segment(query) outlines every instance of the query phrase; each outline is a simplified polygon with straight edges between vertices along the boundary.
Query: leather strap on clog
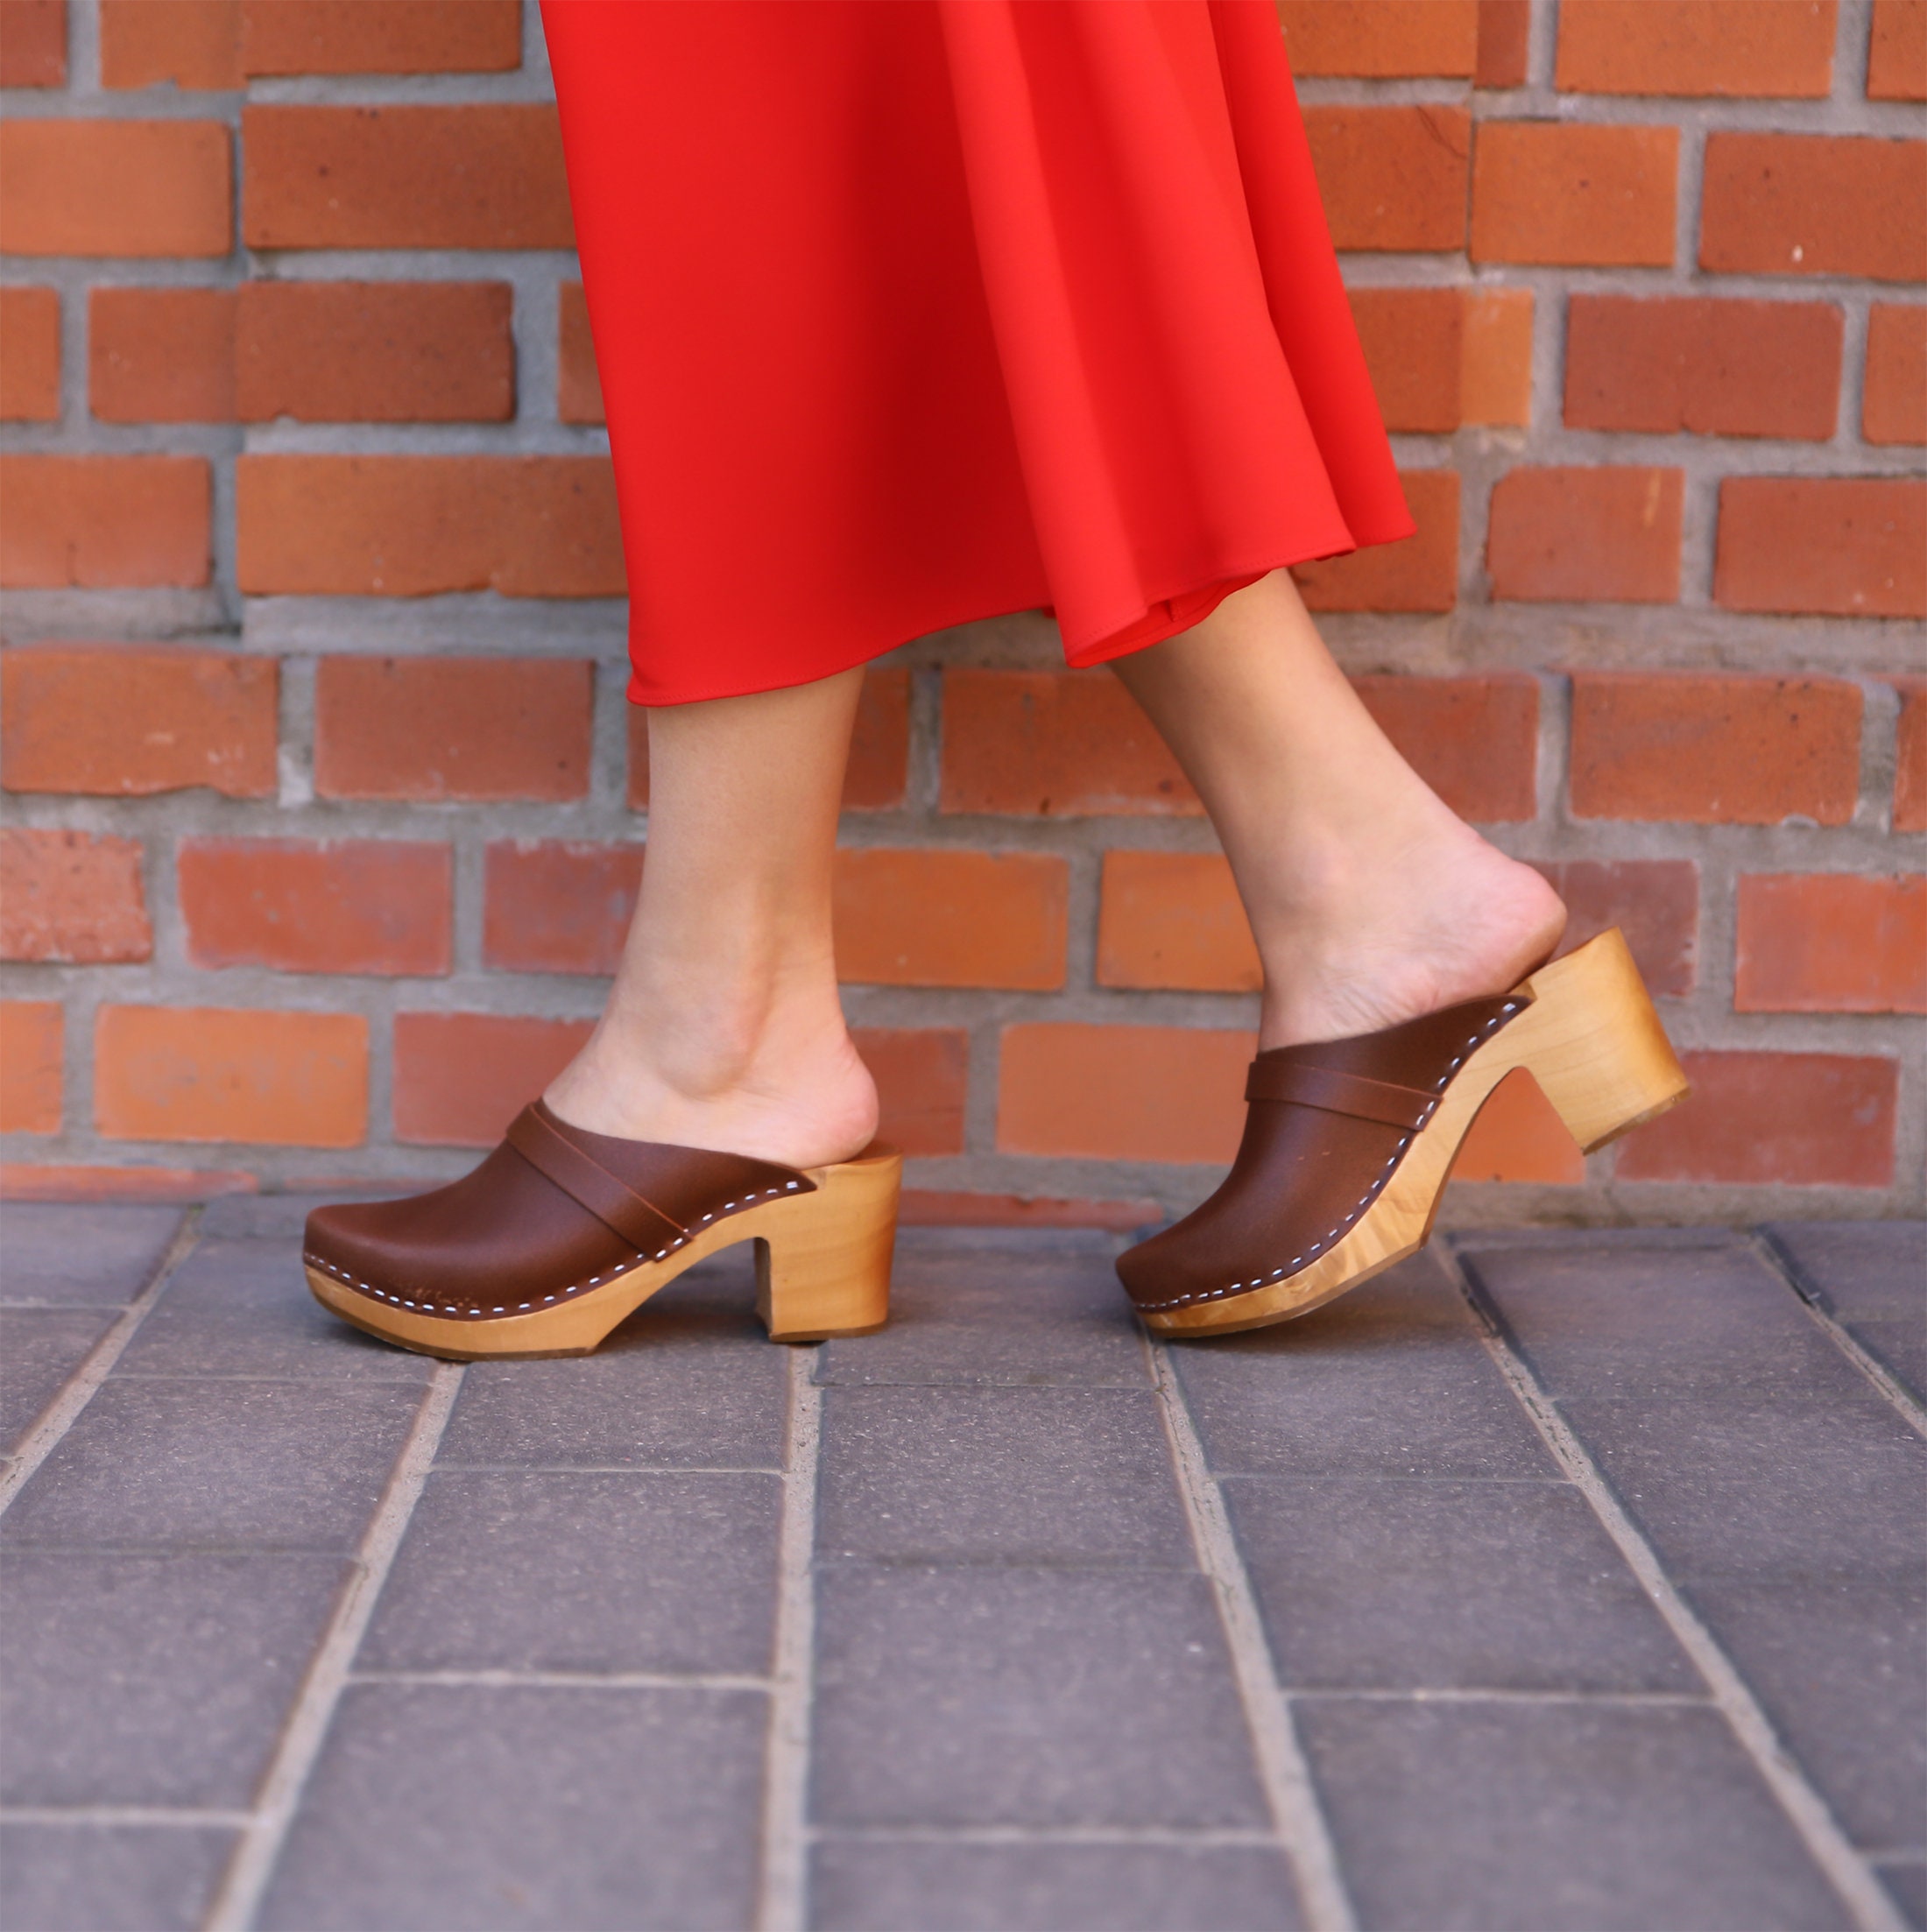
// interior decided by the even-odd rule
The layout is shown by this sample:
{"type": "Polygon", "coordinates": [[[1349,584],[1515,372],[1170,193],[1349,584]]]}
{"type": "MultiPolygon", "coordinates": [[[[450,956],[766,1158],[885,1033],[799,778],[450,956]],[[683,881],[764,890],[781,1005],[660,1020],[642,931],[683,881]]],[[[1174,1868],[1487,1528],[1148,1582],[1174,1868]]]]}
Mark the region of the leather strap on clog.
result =
{"type": "Polygon", "coordinates": [[[1262,1055],[1251,1064],[1246,1088],[1246,1100],[1293,1103],[1411,1130],[1422,1126],[1436,1096],[1435,1093],[1291,1061],[1269,1061],[1262,1055]]]}
{"type": "Polygon", "coordinates": [[[687,1229],[609,1172],[545,1122],[533,1105],[526,1107],[511,1125],[505,1138],[511,1147],[554,1185],[643,1252],[659,1248],[665,1240],[687,1235],[687,1229]]]}

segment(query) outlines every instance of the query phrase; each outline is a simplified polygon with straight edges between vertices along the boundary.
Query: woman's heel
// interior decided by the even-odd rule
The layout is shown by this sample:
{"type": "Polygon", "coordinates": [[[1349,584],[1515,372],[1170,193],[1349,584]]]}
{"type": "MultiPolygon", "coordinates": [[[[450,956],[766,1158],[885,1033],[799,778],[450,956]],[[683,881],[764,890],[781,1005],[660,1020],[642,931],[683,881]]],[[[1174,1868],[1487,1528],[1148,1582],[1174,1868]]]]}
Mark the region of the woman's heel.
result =
{"type": "Polygon", "coordinates": [[[1688,1092],[1688,1081],[1668,1040],[1621,932],[1615,927],[1531,976],[1521,990],[1532,995],[1533,1005],[1494,1040],[1501,1057],[1529,1070],[1581,1148],[1589,1153],[1669,1109],[1688,1092]]]}
{"type": "Polygon", "coordinates": [[[758,1310],[773,1341],[805,1342],[873,1332],[887,1320],[890,1278],[901,1173],[901,1156],[875,1145],[855,1160],[808,1172],[817,1191],[773,1202],[759,1213],[759,1232],[754,1245],[758,1286],[758,1310]]]}

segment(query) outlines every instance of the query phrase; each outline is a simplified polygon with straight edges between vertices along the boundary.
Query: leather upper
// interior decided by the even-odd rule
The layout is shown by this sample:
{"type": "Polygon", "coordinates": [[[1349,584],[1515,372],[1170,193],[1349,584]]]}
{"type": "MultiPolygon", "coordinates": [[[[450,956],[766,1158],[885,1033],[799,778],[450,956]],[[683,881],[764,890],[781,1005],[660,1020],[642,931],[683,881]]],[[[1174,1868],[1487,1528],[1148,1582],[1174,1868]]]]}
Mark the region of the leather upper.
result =
{"type": "Polygon", "coordinates": [[[1530,1004],[1524,995],[1471,1000],[1371,1034],[1272,1049],[1255,1057],[1247,1077],[1248,1113],[1241,1143],[1225,1183],[1192,1213],[1121,1255],[1116,1266],[1122,1282],[1140,1309],[1153,1312],[1247,1294],[1290,1277],[1341,1240],[1382,1189],[1469,1054],[1530,1004]]]}
{"type": "Polygon", "coordinates": [[[389,1304],[444,1316],[484,1320],[512,1315],[587,1292],[644,1261],[666,1258],[716,1220],[787,1194],[815,1190],[800,1171],[731,1153],[600,1135],[563,1122],[539,1099],[517,1117],[503,1142],[471,1173],[447,1187],[398,1200],[325,1206],[307,1216],[303,1259],[344,1285],[389,1304]]]}

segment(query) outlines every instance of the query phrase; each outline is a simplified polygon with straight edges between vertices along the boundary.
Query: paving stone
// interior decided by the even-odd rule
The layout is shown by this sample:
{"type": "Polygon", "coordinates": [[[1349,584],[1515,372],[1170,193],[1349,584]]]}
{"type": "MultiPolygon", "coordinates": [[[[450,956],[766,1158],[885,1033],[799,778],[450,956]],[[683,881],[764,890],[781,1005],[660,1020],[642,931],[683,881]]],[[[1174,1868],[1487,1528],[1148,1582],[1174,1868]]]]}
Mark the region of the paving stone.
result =
{"type": "Polygon", "coordinates": [[[1909,1576],[1919,1581],[1927,1567],[1927,1447],[1858,1376],[1854,1386],[1836,1404],[1572,1401],[1563,1406],[1571,1424],[1675,1575],[1909,1576]]]}
{"type": "Polygon", "coordinates": [[[815,1379],[827,1385],[890,1384],[1145,1386],[1150,1375],[1138,1325],[1114,1273],[1115,1240],[1094,1230],[908,1230],[899,1235],[892,1285],[893,1322],[878,1335],[829,1342],[822,1350],[815,1379]]]}
{"type": "Polygon", "coordinates": [[[7,1632],[9,1666],[0,1676],[0,1731],[6,1741],[0,1801],[21,1806],[139,1805],[233,1808],[247,1805],[349,1568],[338,1556],[304,1553],[197,1554],[143,1556],[14,1549],[0,1563],[0,1625],[7,1632]]]}
{"type": "Polygon", "coordinates": [[[1914,1858],[1883,1859],[1874,1864],[1874,1870],[1902,1911],[1907,1923],[1914,1928],[1927,1928],[1927,1860],[1914,1858]]]}
{"type": "Polygon", "coordinates": [[[1705,1402],[1837,1400],[1866,1383],[1809,1318],[1776,1274],[1743,1243],[1732,1239],[1719,1248],[1566,1244],[1534,1248],[1467,1246],[1465,1259],[1548,1392],[1553,1398],[1689,1398],[1705,1402]]]}
{"type": "Polygon", "coordinates": [[[787,1411],[787,1349],[771,1344],[756,1318],[746,1258],[732,1254],[698,1266],[646,1304],[590,1357],[552,1361],[487,1362],[470,1364],[438,1456],[438,1463],[502,1466],[777,1468],[782,1463],[787,1411]]]}
{"type": "Polygon", "coordinates": [[[197,1376],[350,1377],[421,1382],[433,1366],[427,1357],[389,1345],[326,1312],[307,1290],[297,1247],[288,1241],[221,1238],[200,1241],[140,1326],[116,1368],[120,1374],[197,1376]]]}
{"type": "Polygon", "coordinates": [[[817,1818],[829,1825],[1247,1826],[1268,1824],[1210,1588],[1203,1577],[1155,1571],[851,1567],[820,1573],[814,1786],[817,1818]]]}
{"type": "Polygon", "coordinates": [[[1923,1400],[1927,1402],[1927,1221],[1777,1223],[1764,1230],[1791,1269],[1802,1289],[1923,1400]]]}
{"type": "Polygon", "coordinates": [[[0,1443],[12,1446],[40,1414],[117,1316],[110,1310],[0,1308],[0,1443]]]}
{"type": "Polygon", "coordinates": [[[265,1932],[390,1932],[433,1927],[435,1932],[495,1932],[495,1928],[568,1928],[569,1932],[734,1932],[752,1921],[766,1699],[759,1692],[364,1684],[349,1688],[314,1773],[258,1922],[265,1932]]]}
{"type": "Polygon", "coordinates": [[[209,1827],[63,1824],[0,1823],[0,1923],[14,1932],[187,1932],[199,1926],[236,1837],[231,1830],[209,1827]]]}
{"type": "Polygon", "coordinates": [[[1216,1473],[1534,1478],[1556,1473],[1549,1452],[1485,1350],[1464,1302],[1433,1255],[1415,1257],[1313,1314],[1292,1322],[1218,1340],[1175,1344],[1168,1349],[1211,1466],[1216,1473]]]}
{"type": "Polygon", "coordinates": [[[830,1837],[815,1847],[811,1885],[812,1925],[823,1932],[1294,1932],[1301,1925],[1290,1871],[1281,1852],[1260,1846],[948,1843],[926,1840],[876,1843],[830,1837]]]}
{"type": "Polygon", "coordinates": [[[1862,1846],[1877,1849],[1917,1844],[1927,1814],[1927,1614],[1917,1580],[1798,1578],[1782,1582],[1729,1578],[1689,1582],[1684,1593],[1754,1690],[1775,1730],[1825,1796],[1849,1837],[1862,1846]]]}
{"type": "Polygon", "coordinates": [[[1423,1482],[1236,1477],[1223,1484],[1282,1679],[1293,1686],[1384,1689],[1458,1689],[1698,1693],[1700,1681],[1578,1491],[1564,1484],[1423,1482]]]}
{"type": "Polygon", "coordinates": [[[920,1387],[832,1388],[825,1396],[817,1557],[956,1562],[1118,1564],[1193,1569],[1196,1558],[1154,1393],[1110,1388],[920,1387]]]}
{"type": "Polygon", "coordinates": [[[0,1208],[0,1245],[4,1245],[4,1266],[0,1271],[0,1299],[11,1305],[122,1305],[146,1287],[180,1228],[185,1212],[180,1208],[142,1205],[84,1205],[49,1202],[13,1202],[0,1208]]]}
{"type": "Polygon", "coordinates": [[[422,1399],[419,1389],[399,1384],[230,1379],[176,1380],[109,1378],[26,1486],[4,1521],[6,1541],[133,1548],[253,1546],[348,1549],[358,1541],[422,1399]]]}
{"type": "Polygon", "coordinates": [[[357,1662],[367,1670],[496,1669],[762,1674],[770,1668],[781,1479],[774,1475],[436,1471],[426,1485],[357,1662]]]}
{"type": "Polygon", "coordinates": [[[218,1197],[206,1205],[198,1230],[203,1239],[282,1240],[298,1248],[307,1216],[317,1207],[327,1203],[395,1199],[399,1195],[426,1191],[447,1183],[426,1177],[417,1184],[374,1188],[346,1186],[335,1190],[270,1195],[240,1194],[218,1197]]]}
{"type": "Polygon", "coordinates": [[[1601,1928],[1691,1928],[1693,1932],[1818,1932],[1850,1922],[1781,1811],[1712,1708],[1551,1701],[1436,1703],[1341,1698],[1301,1700],[1297,1717],[1361,1922],[1383,1932],[1601,1932],[1601,1928]]]}

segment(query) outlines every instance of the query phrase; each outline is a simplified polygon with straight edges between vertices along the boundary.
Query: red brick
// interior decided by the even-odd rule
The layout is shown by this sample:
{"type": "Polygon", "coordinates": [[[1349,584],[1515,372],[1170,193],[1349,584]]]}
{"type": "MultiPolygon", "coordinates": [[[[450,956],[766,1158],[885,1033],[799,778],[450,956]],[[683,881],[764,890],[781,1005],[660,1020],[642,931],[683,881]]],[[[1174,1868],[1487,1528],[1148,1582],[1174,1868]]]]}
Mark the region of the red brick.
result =
{"type": "Polygon", "coordinates": [[[1678,132],[1670,127],[1486,121],[1479,129],[1472,173],[1471,251],[1473,260],[1560,265],[1670,266],[1674,257],[1678,132]]]}
{"type": "Polygon", "coordinates": [[[479,1013],[401,1012],[395,1015],[393,1038],[393,1137],[402,1143],[493,1147],[520,1109],[537,1097],[587,1040],[594,1024],[587,1019],[550,1019],[479,1013]]]}
{"type": "Polygon", "coordinates": [[[1740,610],[1893,617],[1927,616],[1927,480],[1914,478],[1727,477],[1721,484],[1714,585],[1715,603],[1740,610]]]}
{"type": "Polygon", "coordinates": [[[1449,287],[1386,287],[1352,289],[1350,302],[1385,426],[1394,432],[1444,433],[1457,429],[1460,421],[1465,310],[1464,291],[1449,287]]]}
{"type": "Polygon", "coordinates": [[[464,72],[511,70],[520,65],[520,0],[389,0],[374,6],[363,0],[240,0],[240,46],[243,68],[249,75],[464,72]]]}
{"type": "Polygon", "coordinates": [[[1105,1229],[1124,1233],[1148,1229],[1166,1218],[1163,1204],[1154,1199],[1034,1197],[961,1190],[905,1188],[900,1197],[899,1226],[1072,1227],[1105,1229]]]}
{"type": "Polygon", "coordinates": [[[60,313],[59,292],[48,287],[14,286],[0,289],[0,420],[53,421],[60,415],[60,313]]]}
{"type": "Polygon", "coordinates": [[[1377,77],[1472,75],[1480,32],[1478,0],[1276,0],[1288,52],[1295,74],[1377,77]]]}
{"type": "Polygon", "coordinates": [[[314,782],[320,797],[431,800],[533,800],[560,801],[584,797],[588,782],[594,666],[580,659],[431,657],[409,659],[344,656],[322,659],[316,668],[314,782]]]}
{"type": "Polygon", "coordinates": [[[30,256],[223,257],[232,249],[232,173],[229,130],[213,121],[15,118],[0,124],[0,251],[30,256]]]}
{"type": "Polygon", "coordinates": [[[1460,1147],[1451,1174],[1456,1181],[1574,1185],[1585,1181],[1584,1156],[1532,1075],[1521,1067],[1500,1080],[1475,1118],[1460,1147]]]}
{"type": "Polygon", "coordinates": [[[1874,303],[1870,308],[1863,401],[1861,434],[1866,441],[1875,444],[1927,444],[1927,306],[1874,303]]]}
{"type": "Polygon", "coordinates": [[[181,841],[177,859],[178,888],[189,959],[198,968],[258,966],[282,971],[406,976],[445,976],[451,968],[452,853],[448,844],[384,840],[187,839],[181,841]]]}
{"type": "Polygon", "coordinates": [[[1734,1007],[1739,1012],[1927,1013],[1927,878],[1913,876],[1866,878],[1846,874],[1754,874],[1739,879],[1734,1007]]]}
{"type": "Polygon", "coordinates": [[[67,83],[67,25],[65,0],[0,0],[0,88],[60,88],[67,83]]]}
{"type": "Polygon", "coordinates": [[[1313,159],[1334,243],[1341,250],[1452,251],[1463,247],[1465,237],[1467,159],[1471,146],[1470,120],[1464,109],[1439,105],[1313,106],[1304,115],[1313,159]]]}
{"type": "Polygon", "coordinates": [[[964,1152],[968,1080],[969,1035],[964,1028],[858,1028],[851,1037],[878,1084],[880,1114],[877,1137],[908,1157],[954,1154],[964,1152]]]}
{"type": "Polygon", "coordinates": [[[639,889],[645,852],[642,845],[518,841],[492,843],[485,849],[483,959],[487,967],[505,970],[607,976],[616,971],[639,889]]]}
{"type": "Polygon", "coordinates": [[[1690,1052],[1680,1055],[1693,1091],[1670,1112],[1633,1133],[1622,1146],[1616,1168],[1616,1180],[1720,1182],[1765,1185],[1886,1187],[1893,1181],[1897,1068],[1891,1060],[1832,1054],[1757,1052],[1690,1052]]]}
{"type": "Polygon", "coordinates": [[[1243,1084],[1256,1040],[1249,1032],[1179,1027],[1083,1025],[1045,1022],[1009,1026],[1002,1031],[997,1146],[1004,1153],[1159,1162],[1226,1163],[1236,1150],[1244,1118],[1243,1084]]]}
{"type": "Polygon", "coordinates": [[[219,288],[96,288],[90,291],[88,316],[89,405],[93,416],[103,421],[231,421],[235,415],[235,366],[236,291],[219,288]]]}
{"type": "Polygon", "coordinates": [[[869,848],[840,850],[836,856],[833,892],[837,972],[844,983],[1045,991],[1062,987],[1066,971],[1069,868],[1062,857],[1020,852],[992,853],[954,849],[869,848]]]}
{"type": "Polygon", "coordinates": [[[97,1012],[94,1040],[95,1125],[105,1138],[168,1141],[209,1141],[339,1147],[360,1145],[367,1133],[368,1026],[360,1014],[105,1005],[97,1012]]]}
{"type": "Polygon", "coordinates": [[[1698,265],[1709,271],[1781,275],[1842,275],[1897,282],[1927,279],[1927,142],[1872,137],[1715,131],[1706,137],[1698,265]]]}
{"type": "Polygon", "coordinates": [[[945,671],[940,807],[941,812],[1045,815],[1203,815],[1202,804],[1148,719],[1114,677],[1090,673],[961,669],[945,671]]]}
{"type": "MultiPolygon", "coordinates": [[[[889,810],[900,807],[904,800],[907,773],[910,674],[906,669],[867,669],[862,680],[841,802],[844,811],[889,810]]],[[[649,796],[647,707],[628,707],[628,803],[632,809],[646,808],[649,796]]]]}
{"type": "Polygon", "coordinates": [[[606,413],[584,295],[580,283],[563,282],[558,291],[559,355],[558,412],[562,421],[598,425],[606,421],[606,413]]]}
{"type": "Polygon", "coordinates": [[[1219,855],[1111,850],[1104,856],[1096,974],[1099,986],[1234,992],[1257,991],[1263,984],[1262,968],[1228,863],[1219,855]]]}
{"type": "Polygon", "coordinates": [[[223,1195],[259,1192],[258,1177],[241,1170],[209,1170],[143,1166],[0,1163],[0,1201],[119,1202],[201,1201],[223,1195]]]}
{"type": "Polygon", "coordinates": [[[1676,469],[1573,466],[1514,469],[1495,483],[1490,506],[1486,561],[1494,599],[1520,601],[1672,603],[1679,595],[1683,474],[1676,469]]]}
{"type": "Polygon", "coordinates": [[[0,722],[0,758],[5,787],[12,791],[137,795],[205,786],[231,798],[273,797],[277,790],[278,664],[275,659],[182,647],[50,644],[0,652],[0,692],[4,692],[4,722],[0,722]]]}
{"type": "Polygon", "coordinates": [[[153,937],[144,899],[141,844],[136,839],[96,836],[74,829],[0,829],[0,955],[9,960],[86,963],[143,961],[152,955],[153,937]]]}
{"type": "Polygon", "coordinates": [[[288,280],[248,283],[241,288],[235,355],[239,415],[246,421],[285,417],[307,421],[504,421],[514,413],[515,389],[511,286],[499,282],[318,282],[288,280]]]}
{"type": "Polygon", "coordinates": [[[1834,304],[1685,298],[1646,299],[1576,293],[1569,300],[1564,420],[1571,427],[1670,434],[1676,433],[1826,441],[1833,435],[1839,412],[1844,317],[1834,304]]]}
{"type": "Polygon", "coordinates": [[[233,90],[241,88],[244,80],[239,56],[239,13],[236,0],[100,0],[100,53],[102,84],[111,89],[138,88],[166,83],[188,90],[233,90]]]}
{"type": "Polygon", "coordinates": [[[1536,814],[1538,685],[1530,674],[1501,673],[1458,678],[1368,674],[1352,680],[1366,705],[1401,754],[1451,809],[1470,821],[1489,823],[1529,820],[1536,814]]]}
{"type": "Polygon", "coordinates": [[[9,506],[0,534],[0,584],[9,588],[196,587],[208,582],[210,549],[209,464],[201,457],[152,455],[71,455],[17,454],[0,456],[0,492],[9,506]]]}
{"type": "Polygon", "coordinates": [[[1561,89],[1609,95],[1825,98],[1831,90],[1836,0],[1562,0],[1558,14],[1556,84],[1561,89]]]}
{"type": "Polygon", "coordinates": [[[1569,921],[1558,950],[1562,956],[1613,926],[1621,929],[1648,991],[1656,996],[1684,997],[1693,991],[1697,977],[1699,894],[1698,866],[1691,860],[1532,862],[1568,906],[1569,921]]]}
{"type": "Polygon", "coordinates": [[[1528,76],[1532,0],[1479,0],[1478,34],[1474,82],[1481,88],[1504,89],[1522,87],[1528,76]]]}
{"type": "Polygon", "coordinates": [[[575,245],[554,109],[548,103],[354,107],[277,105],[248,108],[242,117],[245,173],[242,231],[248,246],[272,249],[332,248],[569,249],[575,245]]]}
{"type": "Polygon", "coordinates": [[[1417,528],[1414,536],[1388,544],[1373,546],[1337,558],[1295,566],[1292,573],[1308,609],[1315,610],[1443,611],[1453,608],[1457,596],[1459,514],[1459,477],[1455,470],[1405,470],[1400,478],[1417,528]]]}
{"type": "Polygon", "coordinates": [[[1535,302],[1530,289],[1492,288],[1466,292],[1460,388],[1462,420],[1467,424],[1525,427],[1530,421],[1535,302]]]}
{"type": "Polygon", "coordinates": [[[241,589],[252,593],[405,596],[489,588],[509,596],[618,596],[625,588],[612,476],[602,456],[383,456],[259,455],[236,461],[237,568],[241,589]]]}
{"type": "Polygon", "coordinates": [[[1839,680],[1683,673],[1582,672],[1573,677],[1570,805],[1576,817],[1703,823],[1777,824],[1796,817],[1833,827],[1850,821],[1858,798],[1862,697],[1858,686],[1839,680]]]}
{"type": "Polygon", "coordinates": [[[1927,101],[1927,0],[1874,0],[1868,45],[1867,93],[1870,99],[1927,101]]]}
{"type": "Polygon", "coordinates": [[[1900,699],[1900,710],[1897,724],[1896,764],[1892,810],[1892,828],[1895,832],[1927,830],[1927,680],[1895,680],[1900,699]]]}
{"type": "Polygon", "coordinates": [[[62,1008],[55,1002],[0,1000],[0,1133],[56,1134],[61,1128],[64,1024],[62,1008]]]}

